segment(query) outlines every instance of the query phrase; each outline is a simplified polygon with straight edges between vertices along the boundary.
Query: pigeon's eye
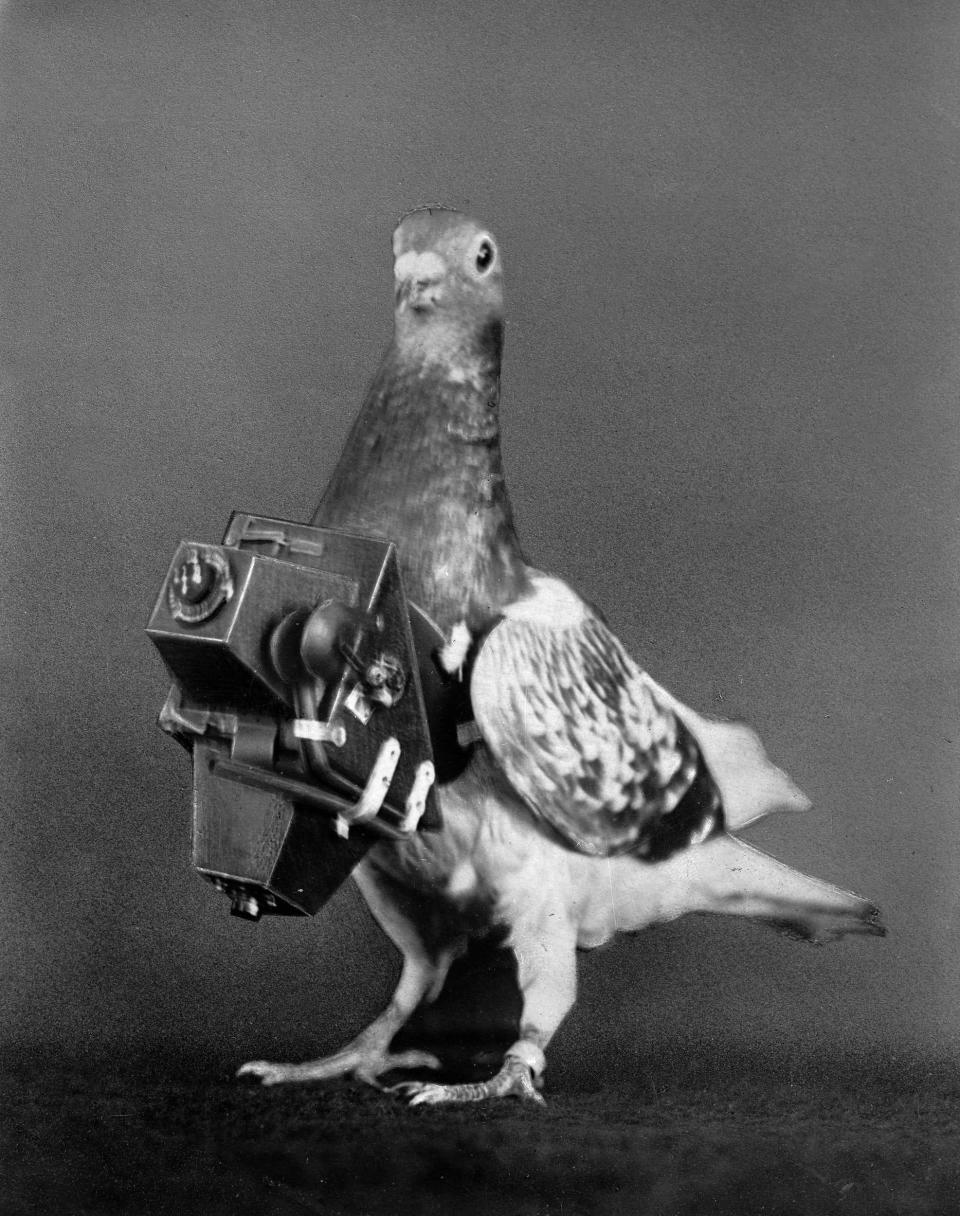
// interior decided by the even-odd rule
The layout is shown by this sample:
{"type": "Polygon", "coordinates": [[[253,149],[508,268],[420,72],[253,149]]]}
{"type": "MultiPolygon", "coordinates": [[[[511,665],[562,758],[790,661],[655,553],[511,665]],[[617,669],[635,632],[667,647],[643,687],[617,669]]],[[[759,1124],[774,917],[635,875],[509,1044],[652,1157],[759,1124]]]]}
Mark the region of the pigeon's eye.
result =
{"type": "Polygon", "coordinates": [[[477,251],[475,259],[475,265],[478,272],[482,274],[486,273],[492,266],[494,261],[495,255],[493,246],[490,241],[485,239],[480,244],[477,251]]]}

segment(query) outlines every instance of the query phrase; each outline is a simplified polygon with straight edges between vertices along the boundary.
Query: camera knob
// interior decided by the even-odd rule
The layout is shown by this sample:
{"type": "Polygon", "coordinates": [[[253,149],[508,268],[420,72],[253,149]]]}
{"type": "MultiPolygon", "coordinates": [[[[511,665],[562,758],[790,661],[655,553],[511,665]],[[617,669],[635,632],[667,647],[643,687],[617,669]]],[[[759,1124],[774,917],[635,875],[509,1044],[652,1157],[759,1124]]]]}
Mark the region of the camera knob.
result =
{"type": "Polygon", "coordinates": [[[328,681],[338,679],[346,662],[352,664],[353,657],[350,645],[352,636],[367,620],[365,613],[334,599],[318,605],[310,613],[304,625],[300,643],[300,656],[305,667],[315,677],[328,681]]]}
{"type": "Polygon", "coordinates": [[[229,564],[219,552],[192,546],[170,575],[167,591],[167,600],[171,614],[179,621],[187,625],[197,624],[211,617],[234,593],[229,564]]]}
{"type": "Polygon", "coordinates": [[[213,588],[217,577],[217,572],[209,561],[194,549],[183,563],[182,562],[173,575],[172,582],[174,595],[178,602],[193,605],[197,604],[207,597],[213,588]]]}

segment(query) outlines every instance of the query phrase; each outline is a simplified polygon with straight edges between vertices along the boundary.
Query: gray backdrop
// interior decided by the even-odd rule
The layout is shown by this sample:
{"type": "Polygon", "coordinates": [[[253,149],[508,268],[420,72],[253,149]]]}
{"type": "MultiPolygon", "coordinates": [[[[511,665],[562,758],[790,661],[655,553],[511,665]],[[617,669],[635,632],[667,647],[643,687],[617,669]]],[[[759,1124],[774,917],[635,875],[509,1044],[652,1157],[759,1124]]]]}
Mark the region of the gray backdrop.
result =
{"type": "Polygon", "coordinates": [[[554,1077],[633,1067],[668,1043],[953,1057],[958,1029],[957,447],[960,148],[959,19],[953,4],[659,0],[553,5],[272,1],[7,3],[0,17],[2,100],[2,813],[2,1039],[15,1046],[200,1048],[225,1061],[330,1048],[370,1016],[391,991],[397,963],[350,888],[314,921],[240,923],[189,868],[187,757],[153,725],[168,683],[142,629],[177,539],[217,539],[232,508],[308,518],[391,329],[390,230],[399,211],[434,200],[482,215],[504,246],[510,296],[503,407],[505,457],[526,550],[593,598],[648,669],[696,708],[749,720],[816,804],[811,814],[758,825],[749,838],[786,860],[880,901],[892,936],[812,951],[745,923],[688,920],[584,958],[581,1001],[555,1042],[554,1077]]]}

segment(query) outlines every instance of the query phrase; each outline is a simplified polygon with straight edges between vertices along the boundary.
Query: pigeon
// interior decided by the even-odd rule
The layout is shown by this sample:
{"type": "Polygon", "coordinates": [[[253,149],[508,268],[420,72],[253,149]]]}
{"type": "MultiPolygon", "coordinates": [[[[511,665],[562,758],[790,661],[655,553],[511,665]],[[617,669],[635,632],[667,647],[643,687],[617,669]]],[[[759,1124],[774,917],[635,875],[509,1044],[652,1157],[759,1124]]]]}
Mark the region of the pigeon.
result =
{"type": "Polygon", "coordinates": [[[500,444],[499,393],[504,327],[503,262],[498,242],[486,226],[457,211],[430,206],[403,216],[394,232],[395,332],[315,515],[313,523],[395,541],[407,597],[434,621],[443,639],[435,661],[469,698],[469,761],[460,773],[438,787],[443,829],[375,844],[353,874],[376,920],[403,957],[399,983],[385,1010],[343,1049],[327,1057],[298,1063],[248,1062],[238,1072],[269,1084],[351,1077],[400,1094],[416,1105],[486,1101],[507,1096],[541,1102],[547,1046],[576,1001],[577,951],[693,912],[744,916],[818,944],[848,934],[883,935],[879,910],[867,900],[792,869],[739,839],[734,832],[772,811],[805,810],[810,803],[787,776],[769,760],[751,728],[697,714],[661,687],[625,649],[598,610],[566,583],[528,563],[520,546],[504,478],[500,444]],[[434,1080],[386,1081],[396,1070],[437,1069],[437,1057],[419,1050],[391,1051],[393,1038],[418,1007],[439,995],[450,967],[473,940],[499,936],[514,952],[522,1005],[518,1037],[494,1075],[482,1082],[442,1084],[434,1080]]]}

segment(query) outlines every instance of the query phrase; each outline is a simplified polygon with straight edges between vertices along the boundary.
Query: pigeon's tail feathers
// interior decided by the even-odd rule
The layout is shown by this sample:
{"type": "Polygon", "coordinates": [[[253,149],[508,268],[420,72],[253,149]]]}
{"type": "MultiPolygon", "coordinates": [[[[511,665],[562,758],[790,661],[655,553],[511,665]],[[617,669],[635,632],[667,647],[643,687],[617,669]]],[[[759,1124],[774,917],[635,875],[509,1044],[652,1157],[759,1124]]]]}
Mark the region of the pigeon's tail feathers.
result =
{"type": "Polygon", "coordinates": [[[698,890],[700,910],[723,914],[744,916],[762,921],[793,937],[822,944],[849,934],[883,936],[886,932],[877,907],[859,896],[807,875],[727,834],[722,834],[698,847],[689,849],[684,856],[685,868],[689,867],[688,880],[698,890]]]}
{"type": "Polygon", "coordinates": [[[737,830],[771,813],[782,811],[804,811],[810,808],[810,801],[785,773],[769,760],[756,732],[742,724],[703,716],[676,699],[669,692],[650,680],[658,698],[672,709],[696,739],[722,797],[726,827],[737,830]]]}

